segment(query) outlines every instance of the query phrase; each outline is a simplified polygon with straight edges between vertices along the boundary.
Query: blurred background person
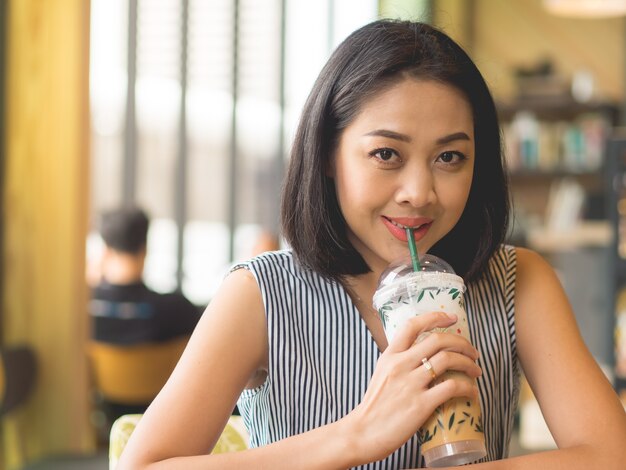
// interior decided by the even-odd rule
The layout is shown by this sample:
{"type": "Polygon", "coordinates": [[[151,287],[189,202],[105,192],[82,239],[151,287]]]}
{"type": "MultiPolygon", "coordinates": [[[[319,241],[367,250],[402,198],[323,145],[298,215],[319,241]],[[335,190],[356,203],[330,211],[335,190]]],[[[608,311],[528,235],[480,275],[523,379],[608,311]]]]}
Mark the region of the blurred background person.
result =
{"type": "Polygon", "coordinates": [[[89,308],[91,319],[91,341],[90,352],[94,383],[95,408],[92,419],[96,428],[100,445],[107,445],[110,428],[116,419],[125,414],[143,413],[165,382],[201,315],[200,310],[179,292],[159,293],[147,287],[142,279],[147,251],[147,238],[150,220],[141,208],[131,207],[104,212],[99,219],[99,232],[104,244],[102,254],[87,271],[87,281],[91,287],[91,298],[89,308]]]}
{"type": "Polygon", "coordinates": [[[90,313],[92,317],[92,340],[122,345],[130,345],[145,342],[164,341],[172,338],[191,334],[201,315],[199,309],[180,293],[176,292],[164,294],[155,292],[143,283],[143,272],[147,250],[147,236],[149,225],[149,218],[142,209],[134,207],[117,209],[103,213],[100,220],[99,231],[104,243],[104,250],[94,269],[90,270],[91,283],[99,276],[99,281],[91,290],[90,313]]]}

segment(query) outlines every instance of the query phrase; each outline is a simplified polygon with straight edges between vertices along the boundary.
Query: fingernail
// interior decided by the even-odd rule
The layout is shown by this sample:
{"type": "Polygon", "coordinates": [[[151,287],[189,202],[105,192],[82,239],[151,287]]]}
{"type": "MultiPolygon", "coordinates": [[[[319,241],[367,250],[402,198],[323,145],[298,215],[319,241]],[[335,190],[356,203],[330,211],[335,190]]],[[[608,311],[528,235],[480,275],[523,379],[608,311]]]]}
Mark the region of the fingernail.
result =
{"type": "Polygon", "coordinates": [[[453,320],[457,320],[458,319],[457,315],[450,313],[446,313],[447,317],[453,320]]]}

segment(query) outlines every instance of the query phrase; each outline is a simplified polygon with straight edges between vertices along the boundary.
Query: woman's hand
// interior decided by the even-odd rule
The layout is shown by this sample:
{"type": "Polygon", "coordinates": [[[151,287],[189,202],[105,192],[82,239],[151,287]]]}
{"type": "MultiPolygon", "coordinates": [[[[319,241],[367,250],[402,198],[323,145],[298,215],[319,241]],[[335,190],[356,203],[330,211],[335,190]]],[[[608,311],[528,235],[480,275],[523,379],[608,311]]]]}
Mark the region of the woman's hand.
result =
{"type": "Polygon", "coordinates": [[[463,337],[455,334],[434,332],[420,336],[436,328],[446,328],[456,323],[456,316],[440,312],[433,312],[410,319],[381,356],[362,402],[346,418],[354,430],[354,444],[359,451],[358,455],[366,462],[375,461],[386,457],[410,438],[428,418],[440,404],[454,397],[464,397],[477,398],[478,391],[473,380],[465,380],[461,377],[448,379],[431,387],[434,378],[421,361],[426,358],[438,376],[452,370],[462,372],[474,379],[482,373],[475,361],[478,357],[478,351],[463,337]]]}

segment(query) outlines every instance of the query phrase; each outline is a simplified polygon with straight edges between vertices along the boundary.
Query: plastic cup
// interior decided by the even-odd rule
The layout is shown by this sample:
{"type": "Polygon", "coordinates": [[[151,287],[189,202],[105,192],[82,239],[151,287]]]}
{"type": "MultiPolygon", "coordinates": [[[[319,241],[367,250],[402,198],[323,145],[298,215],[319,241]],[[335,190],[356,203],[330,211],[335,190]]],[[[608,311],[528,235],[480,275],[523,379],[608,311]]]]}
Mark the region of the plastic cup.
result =
{"type": "MultiPolygon", "coordinates": [[[[455,314],[459,320],[449,328],[438,330],[462,335],[469,340],[469,331],[464,302],[465,285],[463,281],[446,262],[432,255],[425,255],[420,258],[420,271],[414,272],[410,258],[391,264],[381,277],[374,298],[374,305],[382,320],[387,338],[390,343],[408,319],[427,312],[440,311],[455,314]]],[[[473,462],[485,456],[486,452],[482,422],[482,414],[479,402],[468,398],[457,398],[441,404],[419,430],[422,454],[428,467],[441,467],[461,465],[473,462]]],[[[463,373],[451,371],[441,374],[433,382],[433,386],[452,377],[459,377],[471,381],[476,381],[463,373]]]]}

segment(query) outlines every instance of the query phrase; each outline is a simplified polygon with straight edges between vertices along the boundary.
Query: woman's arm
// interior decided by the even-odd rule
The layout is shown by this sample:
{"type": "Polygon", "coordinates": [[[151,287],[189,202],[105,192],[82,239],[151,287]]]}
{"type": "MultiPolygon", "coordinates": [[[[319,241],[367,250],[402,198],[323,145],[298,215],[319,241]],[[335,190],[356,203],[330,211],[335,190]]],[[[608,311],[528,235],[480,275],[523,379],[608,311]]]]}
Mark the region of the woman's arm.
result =
{"type": "Polygon", "coordinates": [[[524,249],[517,249],[517,266],[515,310],[518,355],[526,377],[537,399],[558,449],[475,466],[482,468],[528,469],[533,468],[568,469],[623,469],[626,461],[626,414],[612,387],[586,347],[580,334],[570,305],[554,271],[539,255],[524,249]]]}
{"type": "Polygon", "coordinates": [[[421,332],[453,324],[456,320],[441,312],[422,315],[412,320],[390,345],[380,359],[363,401],[350,414],[336,422],[264,447],[233,453],[207,455],[217,441],[242,389],[259,385],[264,381],[259,375],[267,365],[268,349],[267,329],[261,294],[254,278],[248,271],[242,269],[230,274],[206,311],[170,379],[146,412],[130,439],[119,462],[118,469],[271,468],[346,468],[384,458],[405,442],[420,426],[439,404],[455,396],[475,396],[477,392],[466,380],[450,380],[429,389],[431,374],[422,366],[421,359],[427,356],[438,372],[450,369],[462,371],[474,377],[481,373],[474,361],[478,352],[459,335],[433,334],[419,343],[415,340],[421,332]]]}
{"type": "Polygon", "coordinates": [[[241,392],[246,386],[255,387],[262,384],[267,363],[267,328],[262,300],[258,285],[249,271],[240,269],[229,275],[203,315],[170,379],[145,413],[129,440],[118,464],[118,470],[148,468],[152,469],[269,468],[279,468],[292,459],[304,456],[319,467],[331,468],[335,464],[343,465],[340,456],[350,456],[342,446],[344,441],[340,422],[328,428],[325,433],[318,429],[299,439],[286,440],[271,446],[234,453],[208,455],[220,436],[241,392]]]}
{"type": "MultiPolygon", "coordinates": [[[[147,410],[131,437],[120,459],[118,469],[137,469],[178,456],[206,454],[216,443],[234,407],[241,390],[263,369],[266,353],[266,328],[261,297],[253,276],[244,268],[229,274],[201,318],[177,366],[166,384],[147,410]]],[[[177,468],[175,461],[165,462],[162,468],[177,468]]],[[[186,463],[181,462],[179,468],[189,468],[186,463]]]]}

